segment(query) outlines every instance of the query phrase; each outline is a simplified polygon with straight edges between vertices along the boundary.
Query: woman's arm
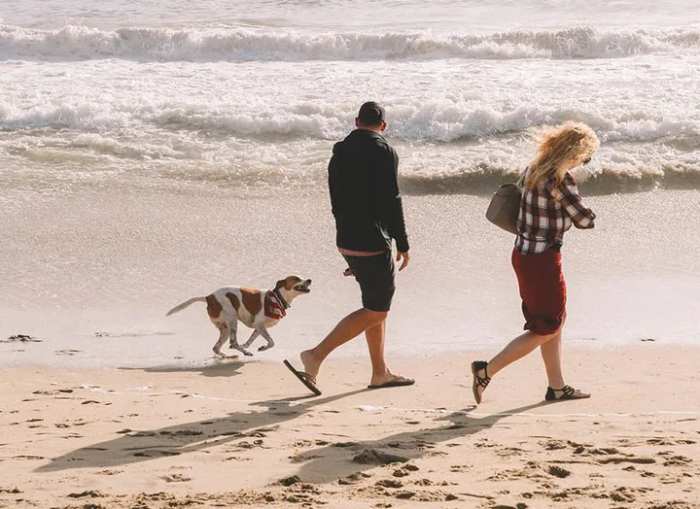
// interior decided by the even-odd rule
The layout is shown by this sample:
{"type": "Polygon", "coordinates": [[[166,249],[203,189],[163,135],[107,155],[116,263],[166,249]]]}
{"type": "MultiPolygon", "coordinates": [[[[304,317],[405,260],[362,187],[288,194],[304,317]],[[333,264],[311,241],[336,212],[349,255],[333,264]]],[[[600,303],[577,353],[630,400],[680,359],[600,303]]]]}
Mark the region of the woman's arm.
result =
{"type": "Polygon", "coordinates": [[[596,216],[594,212],[583,204],[575,181],[571,175],[567,173],[563,181],[557,186],[553,186],[550,190],[552,197],[561,203],[562,206],[576,227],[582,229],[589,229],[594,227],[594,220],[596,216]]]}

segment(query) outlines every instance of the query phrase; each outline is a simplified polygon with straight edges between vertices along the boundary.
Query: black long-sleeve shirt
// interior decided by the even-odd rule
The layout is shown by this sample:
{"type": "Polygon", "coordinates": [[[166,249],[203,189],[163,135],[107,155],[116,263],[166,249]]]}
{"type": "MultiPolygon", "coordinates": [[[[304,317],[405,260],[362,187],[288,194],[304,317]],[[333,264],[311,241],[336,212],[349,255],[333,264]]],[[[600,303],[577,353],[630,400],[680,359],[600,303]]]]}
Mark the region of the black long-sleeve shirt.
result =
{"type": "Polygon", "coordinates": [[[369,252],[391,249],[391,238],[396,241],[397,249],[402,252],[408,251],[409,247],[406,231],[401,198],[398,185],[398,155],[381,134],[369,130],[355,129],[344,140],[335,144],[333,150],[333,155],[329,163],[328,178],[332,209],[335,218],[337,231],[337,246],[344,249],[369,252]]]}

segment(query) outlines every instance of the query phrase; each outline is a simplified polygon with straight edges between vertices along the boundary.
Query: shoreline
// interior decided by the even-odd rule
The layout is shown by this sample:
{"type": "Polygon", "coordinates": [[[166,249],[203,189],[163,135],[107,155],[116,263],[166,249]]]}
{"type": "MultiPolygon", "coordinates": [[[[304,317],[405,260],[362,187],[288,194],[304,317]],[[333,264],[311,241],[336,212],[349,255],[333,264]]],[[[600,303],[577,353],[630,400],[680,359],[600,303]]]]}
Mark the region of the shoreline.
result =
{"type": "MultiPolygon", "coordinates": [[[[0,340],[0,368],[4,369],[90,372],[94,370],[150,370],[154,371],[215,370],[233,362],[244,366],[248,364],[279,365],[284,358],[297,362],[299,353],[304,347],[296,349],[283,343],[266,352],[258,352],[255,344],[251,350],[253,357],[246,357],[225,345],[223,351],[225,357],[219,358],[212,353],[208,336],[198,344],[191,343],[187,334],[172,332],[139,332],[123,334],[113,334],[106,332],[50,339],[26,334],[12,334],[0,340]],[[189,347],[185,350],[161,351],[163,345],[156,342],[163,340],[189,347]],[[138,357],[150,341],[155,355],[138,357]],[[115,355],[121,350],[125,354],[121,360],[115,355]],[[23,335],[25,340],[13,339],[23,335]],[[129,354],[131,347],[135,350],[129,354]]],[[[455,356],[466,358],[480,351],[484,357],[491,357],[522,331],[516,329],[511,336],[505,337],[500,343],[493,338],[483,341],[458,341],[441,343],[430,348],[416,349],[412,342],[389,337],[386,347],[387,358],[407,361],[455,356]]],[[[615,352],[626,348],[646,350],[651,348],[690,349],[700,348],[692,336],[685,340],[657,338],[652,336],[631,340],[610,341],[593,337],[569,337],[565,336],[563,342],[564,350],[604,352],[615,352]]],[[[366,345],[362,337],[357,337],[333,352],[332,358],[344,362],[364,362],[367,358],[366,345]]]]}
{"type": "MultiPolygon", "coordinates": [[[[270,332],[278,347],[255,358],[279,360],[318,342],[340,318],[361,305],[357,283],[341,275],[346,265],[334,246],[334,227],[327,199],[298,197],[295,206],[284,210],[283,221],[271,225],[267,219],[276,205],[268,200],[237,200],[225,192],[184,197],[154,190],[127,195],[133,206],[124,208],[124,195],[96,189],[21,205],[0,219],[7,240],[0,254],[0,279],[6,283],[0,301],[0,340],[19,333],[34,335],[45,342],[20,346],[0,344],[0,365],[44,364],[95,366],[151,366],[183,359],[205,363],[218,336],[201,304],[166,319],[165,312],[181,301],[226,286],[271,288],[278,279],[294,273],[314,281],[311,293],[298,300],[286,318],[270,332]],[[229,229],[221,213],[224,209],[237,218],[247,217],[246,232],[229,229]]],[[[654,338],[665,344],[698,342],[700,331],[692,318],[700,313],[700,301],[696,297],[700,278],[696,250],[699,214],[690,214],[687,207],[698,202],[698,191],[591,197],[588,203],[602,219],[592,232],[571,232],[566,238],[564,265],[569,294],[566,341],[607,344],[637,344],[641,339],[654,338]],[[671,229],[648,228],[654,223],[674,225],[671,229]]],[[[397,275],[397,292],[388,324],[388,354],[430,354],[502,345],[522,330],[523,321],[516,282],[510,262],[513,239],[484,220],[487,199],[464,196],[433,196],[407,199],[405,204],[413,246],[412,266],[397,275]]],[[[362,340],[343,347],[342,356],[364,355],[366,348],[362,340]]]]}
{"type": "Polygon", "coordinates": [[[7,368],[0,386],[0,421],[7,434],[0,440],[0,464],[6,473],[0,483],[0,507],[106,507],[253,506],[288,507],[293,504],[347,508],[374,507],[498,507],[628,507],[692,509],[700,502],[700,398],[696,391],[700,379],[695,364],[700,348],[649,343],[621,348],[592,349],[572,346],[564,349],[567,382],[593,392],[591,400],[544,404],[545,382],[537,352],[495,377],[483,404],[473,409],[466,362],[482,354],[390,356],[393,371],[417,378],[416,387],[366,391],[369,368],[367,359],[331,358],[318,379],[324,396],[313,399],[279,363],[229,361],[213,367],[161,369],[117,369],[7,368]],[[376,465],[384,453],[398,457],[398,463],[376,465]]]}

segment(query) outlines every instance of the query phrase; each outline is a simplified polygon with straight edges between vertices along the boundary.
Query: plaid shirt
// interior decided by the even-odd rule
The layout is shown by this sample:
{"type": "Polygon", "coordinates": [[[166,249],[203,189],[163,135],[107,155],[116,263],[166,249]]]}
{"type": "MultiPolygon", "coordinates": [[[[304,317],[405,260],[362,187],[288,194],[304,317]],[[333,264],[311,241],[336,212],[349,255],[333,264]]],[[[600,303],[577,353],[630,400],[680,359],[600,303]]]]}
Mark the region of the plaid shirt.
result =
{"type": "Polygon", "coordinates": [[[550,248],[558,249],[562,246],[564,233],[574,224],[577,228],[586,229],[594,227],[595,214],[582,204],[576,183],[571,174],[567,172],[561,184],[557,185],[554,178],[542,181],[533,189],[524,188],[521,202],[521,206],[517,223],[518,234],[514,246],[523,254],[534,254],[541,253],[550,248]]]}

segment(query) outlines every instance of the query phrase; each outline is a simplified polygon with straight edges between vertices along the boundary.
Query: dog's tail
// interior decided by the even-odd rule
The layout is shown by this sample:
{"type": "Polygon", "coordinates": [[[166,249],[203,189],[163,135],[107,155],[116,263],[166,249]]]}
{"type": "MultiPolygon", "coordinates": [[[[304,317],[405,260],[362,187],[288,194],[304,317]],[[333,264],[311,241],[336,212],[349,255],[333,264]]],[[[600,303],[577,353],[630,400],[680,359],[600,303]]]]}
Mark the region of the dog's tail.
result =
{"type": "Polygon", "coordinates": [[[196,302],[206,302],[206,297],[194,297],[176,306],[167,312],[165,316],[169,316],[182,310],[186,308],[192,304],[196,302]]]}

